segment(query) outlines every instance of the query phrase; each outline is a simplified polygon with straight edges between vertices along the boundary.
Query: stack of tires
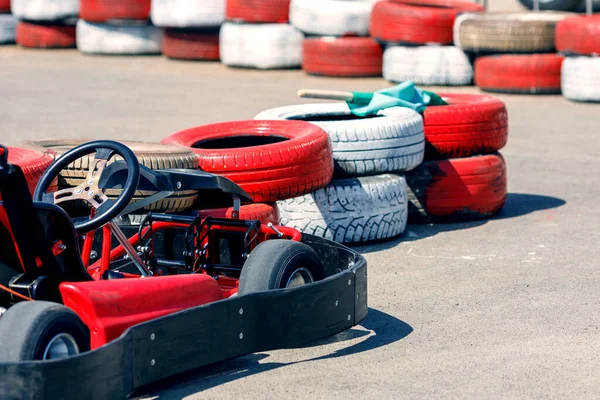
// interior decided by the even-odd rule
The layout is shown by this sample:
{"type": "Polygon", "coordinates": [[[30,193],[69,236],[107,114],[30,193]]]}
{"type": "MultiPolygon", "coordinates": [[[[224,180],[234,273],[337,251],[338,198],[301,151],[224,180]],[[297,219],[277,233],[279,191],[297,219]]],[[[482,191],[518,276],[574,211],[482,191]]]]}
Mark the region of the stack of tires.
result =
{"type": "Polygon", "coordinates": [[[90,54],[123,55],[152,55],[161,53],[162,37],[162,31],[150,23],[150,0],[80,0],[80,19],[77,23],[77,49],[83,53],[90,54]]]}
{"type": "Polygon", "coordinates": [[[0,0],[0,45],[7,44],[11,44],[15,43],[15,35],[17,20],[10,12],[10,0],[0,0]]]}
{"type": "Polygon", "coordinates": [[[152,0],[151,7],[151,18],[154,25],[165,28],[163,44],[163,54],[171,59],[215,61],[219,61],[219,29],[225,18],[225,0],[152,0]]]}
{"type": "Polygon", "coordinates": [[[572,18],[559,22],[556,29],[556,46],[558,51],[566,55],[562,68],[561,79],[562,94],[566,98],[573,101],[590,102],[600,102],[600,54],[600,15],[594,15],[572,18]]]}
{"type": "Polygon", "coordinates": [[[290,10],[290,22],[307,36],[302,45],[302,69],[306,72],[313,75],[344,77],[360,77],[381,76],[382,70],[382,46],[369,36],[369,23],[372,10],[376,0],[360,0],[356,1],[342,0],[292,0],[290,10]]]}
{"type": "Polygon", "coordinates": [[[498,151],[506,145],[508,134],[508,117],[504,103],[497,98],[487,95],[459,94],[440,94],[449,105],[428,107],[423,114],[426,140],[425,161],[414,170],[407,172],[406,176],[409,188],[409,223],[455,222],[490,217],[497,213],[504,205],[507,192],[507,173],[505,161],[498,151]]]}
{"type": "MultiPolygon", "coordinates": [[[[420,114],[408,108],[396,107],[382,110],[375,116],[368,118],[358,118],[351,113],[346,103],[321,103],[282,107],[264,111],[256,116],[255,120],[300,120],[312,123],[326,131],[332,145],[335,170],[332,180],[326,187],[278,201],[281,225],[293,227],[301,231],[344,243],[356,243],[399,236],[406,228],[408,207],[406,179],[403,174],[415,168],[422,162],[425,148],[423,120],[420,114]]],[[[312,165],[305,165],[306,169],[312,169],[312,165]]]]}
{"type": "MultiPolygon", "coordinates": [[[[219,123],[190,128],[174,133],[163,139],[161,143],[186,147],[198,155],[198,167],[207,172],[222,175],[240,185],[254,200],[255,204],[241,206],[239,217],[243,219],[256,219],[266,222],[278,223],[279,213],[276,202],[282,200],[305,195],[328,185],[332,179],[333,169],[332,148],[326,132],[317,126],[303,121],[260,121],[250,120],[219,123]]],[[[200,215],[226,216],[231,218],[232,208],[217,211],[213,210],[204,210],[200,215]]]]}
{"type": "Polygon", "coordinates": [[[19,21],[16,27],[16,36],[15,40],[18,45],[30,48],[74,48],[76,43],[76,28],[75,26],[79,12],[79,0],[58,0],[52,1],[28,0],[11,0],[11,12],[19,21]]]}
{"type": "Polygon", "coordinates": [[[226,65],[232,67],[250,68],[263,70],[270,69],[300,68],[302,57],[301,49],[303,37],[301,32],[288,23],[289,9],[290,0],[226,0],[226,21],[222,26],[220,32],[220,52],[221,62],[226,65]]]}
{"type": "Polygon", "coordinates": [[[563,56],[556,54],[555,39],[555,27],[558,22],[573,15],[572,13],[545,11],[538,12],[506,13],[470,13],[459,16],[454,23],[454,44],[467,52],[480,56],[475,62],[475,84],[485,91],[501,93],[534,94],[553,94],[560,93],[560,78],[563,56]]]}
{"type": "Polygon", "coordinates": [[[376,4],[373,10],[370,26],[371,35],[386,46],[383,55],[383,76],[387,81],[396,82],[413,81],[419,85],[458,86],[472,85],[473,69],[471,59],[460,49],[453,45],[453,24],[459,14],[471,11],[483,11],[483,6],[464,0],[386,0],[376,4]]]}

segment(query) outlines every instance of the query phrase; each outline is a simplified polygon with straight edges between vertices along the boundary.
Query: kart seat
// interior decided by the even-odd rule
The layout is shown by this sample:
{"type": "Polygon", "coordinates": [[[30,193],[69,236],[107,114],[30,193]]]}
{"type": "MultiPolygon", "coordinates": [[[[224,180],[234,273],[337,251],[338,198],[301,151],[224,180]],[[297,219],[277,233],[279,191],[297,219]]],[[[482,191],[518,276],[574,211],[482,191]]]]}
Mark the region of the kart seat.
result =
{"type": "Polygon", "coordinates": [[[80,254],[77,238],[72,221],[65,211],[53,204],[33,201],[22,170],[17,166],[7,165],[0,169],[0,193],[2,197],[0,204],[0,263],[15,270],[15,275],[24,272],[28,277],[33,278],[43,275],[47,276],[57,283],[63,282],[88,281],[92,279],[83,265],[80,254]],[[60,241],[64,247],[58,256],[54,256],[53,247],[60,241]]]}

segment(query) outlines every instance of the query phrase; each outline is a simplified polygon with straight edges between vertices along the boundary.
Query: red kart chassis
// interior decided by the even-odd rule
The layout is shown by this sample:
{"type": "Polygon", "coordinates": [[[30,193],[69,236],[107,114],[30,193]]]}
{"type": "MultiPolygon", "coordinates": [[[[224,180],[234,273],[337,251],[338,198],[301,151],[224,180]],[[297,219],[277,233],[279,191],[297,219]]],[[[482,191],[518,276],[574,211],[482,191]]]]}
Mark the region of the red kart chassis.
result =
{"type": "MultiPolygon", "coordinates": [[[[263,226],[255,221],[236,221],[180,215],[149,214],[139,226],[119,226],[114,223],[103,225],[101,241],[91,232],[83,238],[80,255],[77,240],[61,234],[60,215],[35,201],[36,216],[22,214],[20,220],[10,213],[15,210],[15,200],[27,203],[27,199],[15,197],[0,204],[0,264],[8,258],[18,259],[21,264],[46,268],[40,252],[30,251],[23,238],[31,233],[30,241],[35,241],[52,229],[51,257],[80,260],[92,280],[64,279],[59,285],[58,301],[74,311],[89,329],[91,350],[70,358],[48,361],[29,361],[14,363],[0,363],[0,394],[5,399],[40,398],[124,398],[145,385],[216,362],[260,351],[298,347],[346,330],[362,321],[367,315],[367,262],[360,254],[342,245],[284,227],[263,226]],[[224,233],[228,239],[235,235],[249,253],[258,243],[275,238],[304,242],[314,250],[323,264],[324,279],[298,287],[238,295],[239,271],[228,271],[232,255],[221,261],[222,248],[215,247],[222,241],[224,233]],[[185,260],[153,257],[153,275],[115,271],[115,266],[131,248],[141,249],[140,255],[154,254],[157,238],[170,232],[185,232],[185,241],[191,236],[204,250],[205,264],[197,266],[197,255],[187,250],[185,260]],[[97,248],[102,257],[90,264],[90,256],[97,248]],[[111,237],[122,235],[119,246],[113,247],[111,237]],[[192,269],[191,273],[177,274],[172,271],[183,268],[192,269]],[[117,273],[119,279],[107,278],[117,273]]],[[[10,288],[1,285],[12,302],[29,300],[44,291],[39,281],[21,283],[13,279],[10,288]]],[[[18,180],[0,180],[0,193],[3,184],[19,185],[18,180]]],[[[168,252],[166,240],[161,240],[162,252],[168,252]]],[[[23,187],[10,186],[17,192],[23,187]]]]}

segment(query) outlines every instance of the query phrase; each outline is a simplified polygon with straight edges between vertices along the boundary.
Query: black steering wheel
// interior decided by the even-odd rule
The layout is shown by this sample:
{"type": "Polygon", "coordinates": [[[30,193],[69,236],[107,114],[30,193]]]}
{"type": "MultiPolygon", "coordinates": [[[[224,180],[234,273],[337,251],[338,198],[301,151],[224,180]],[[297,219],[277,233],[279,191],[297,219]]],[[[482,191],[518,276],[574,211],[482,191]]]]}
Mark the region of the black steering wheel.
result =
{"type": "Polygon", "coordinates": [[[73,224],[78,235],[96,230],[118,216],[132,200],[140,179],[140,169],[139,162],[135,154],[126,146],[118,142],[106,140],[100,140],[86,143],[69,150],[57,159],[45,172],[36,186],[33,197],[34,201],[41,201],[54,204],[76,200],[82,200],[93,206],[95,213],[89,220],[73,224]],[[116,200],[109,199],[99,185],[102,174],[109,160],[115,153],[124,159],[128,169],[128,175],[122,191],[116,200]],[[46,193],[52,183],[63,169],[78,159],[95,152],[95,157],[89,167],[89,171],[84,181],[78,186],[57,191],[53,193],[46,193]]]}

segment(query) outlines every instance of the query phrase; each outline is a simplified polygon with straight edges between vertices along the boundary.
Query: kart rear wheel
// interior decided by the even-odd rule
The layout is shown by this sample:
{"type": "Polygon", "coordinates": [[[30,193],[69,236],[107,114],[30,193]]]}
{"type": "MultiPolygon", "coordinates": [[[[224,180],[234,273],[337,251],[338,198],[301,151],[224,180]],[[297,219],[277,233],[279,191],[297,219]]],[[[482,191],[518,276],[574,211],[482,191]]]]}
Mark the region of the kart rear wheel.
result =
{"type": "Polygon", "coordinates": [[[270,290],[295,287],[313,283],[324,278],[324,270],[322,264],[314,250],[306,244],[289,240],[272,239],[259,244],[250,254],[242,269],[238,291],[239,295],[270,290]]]}
{"type": "Polygon", "coordinates": [[[90,336],[88,328],[74,312],[61,304],[42,301],[28,301],[18,303],[7,310],[0,319],[0,362],[18,362],[32,360],[48,360],[72,357],[84,352],[90,350],[90,336]]]}

